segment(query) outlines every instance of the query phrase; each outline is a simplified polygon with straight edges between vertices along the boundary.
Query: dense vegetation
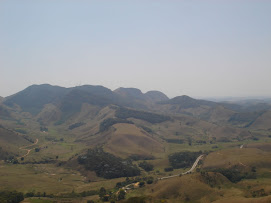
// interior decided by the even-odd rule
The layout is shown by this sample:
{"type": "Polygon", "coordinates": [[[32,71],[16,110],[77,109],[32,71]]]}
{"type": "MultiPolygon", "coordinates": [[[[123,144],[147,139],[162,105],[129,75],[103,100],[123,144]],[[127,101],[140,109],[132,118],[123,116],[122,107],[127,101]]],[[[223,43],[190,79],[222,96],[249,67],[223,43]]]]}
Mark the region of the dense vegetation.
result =
{"type": "Polygon", "coordinates": [[[133,118],[144,120],[153,124],[168,121],[171,119],[169,116],[161,115],[153,113],[148,112],[140,111],[124,108],[119,108],[116,112],[115,116],[122,119],[133,118]]]}
{"type": "Polygon", "coordinates": [[[69,130],[71,130],[79,127],[83,125],[85,125],[85,123],[83,122],[77,122],[79,123],[75,123],[69,126],[69,130]]]}
{"type": "Polygon", "coordinates": [[[139,162],[139,167],[143,168],[144,170],[148,172],[148,171],[152,171],[154,167],[151,163],[144,161],[140,163],[139,162]]]}
{"type": "Polygon", "coordinates": [[[99,128],[100,132],[103,132],[109,129],[109,127],[110,127],[115,124],[120,123],[124,123],[133,124],[133,122],[131,121],[125,120],[127,119],[113,118],[109,118],[107,119],[106,119],[100,123],[100,127],[99,128]]]}
{"type": "Polygon", "coordinates": [[[13,131],[23,134],[27,134],[26,130],[22,129],[16,129],[13,131]]]}
{"type": "Polygon", "coordinates": [[[24,196],[23,193],[15,191],[0,191],[0,203],[18,203],[24,200],[24,196]]]}
{"type": "Polygon", "coordinates": [[[185,142],[183,139],[165,139],[167,143],[168,142],[169,143],[182,144],[185,142]]]}
{"type": "Polygon", "coordinates": [[[171,165],[174,169],[183,168],[191,167],[199,155],[203,153],[201,152],[191,152],[185,151],[187,152],[179,152],[169,155],[169,161],[171,165]]]}
{"type": "Polygon", "coordinates": [[[84,165],[87,170],[95,171],[97,175],[98,176],[103,177],[108,179],[122,177],[128,177],[140,175],[140,170],[134,165],[133,165],[131,161],[127,160],[126,161],[119,158],[111,154],[105,152],[101,149],[96,148],[98,149],[88,150],[87,154],[78,157],[78,162],[83,165],[84,165]]]}
{"type": "Polygon", "coordinates": [[[232,166],[234,167],[228,168],[220,168],[213,171],[216,172],[220,173],[229,179],[231,182],[236,183],[242,180],[243,179],[252,179],[256,178],[256,170],[253,166],[251,169],[251,171],[248,171],[244,170],[244,168],[237,165],[232,166]]]}
{"type": "Polygon", "coordinates": [[[133,154],[129,156],[129,158],[135,161],[142,160],[151,160],[155,159],[155,157],[150,155],[145,155],[133,154]]]}
{"type": "Polygon", "coordinates": [[[40,129],[41,132],[48,132],[48,128],[43,126],[41,126],[40,129]]]}

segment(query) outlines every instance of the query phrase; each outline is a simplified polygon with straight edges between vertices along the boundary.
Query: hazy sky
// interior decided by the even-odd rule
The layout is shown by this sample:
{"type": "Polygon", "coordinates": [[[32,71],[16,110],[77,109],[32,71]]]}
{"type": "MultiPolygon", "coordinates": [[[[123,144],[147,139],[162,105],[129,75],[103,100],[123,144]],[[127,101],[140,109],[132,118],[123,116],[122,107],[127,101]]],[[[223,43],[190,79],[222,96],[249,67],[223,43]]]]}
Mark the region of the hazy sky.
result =
{"type": "Polygon", "coordinates": [[[141,0],[87,0],[62,1],[58,0],[0,0],[0,96],[7,96],[23,89],[30,85],[46,83],[68,87],[86,84],[102,85],[113,90],[119,87],[136,87],[145,92],[153,89],[162,91],[171,97],[184,94],[196,97],[225,96],[271,96],[271,1],[263,0],[200,0],[196,1],[190,0],[141,0]]]}

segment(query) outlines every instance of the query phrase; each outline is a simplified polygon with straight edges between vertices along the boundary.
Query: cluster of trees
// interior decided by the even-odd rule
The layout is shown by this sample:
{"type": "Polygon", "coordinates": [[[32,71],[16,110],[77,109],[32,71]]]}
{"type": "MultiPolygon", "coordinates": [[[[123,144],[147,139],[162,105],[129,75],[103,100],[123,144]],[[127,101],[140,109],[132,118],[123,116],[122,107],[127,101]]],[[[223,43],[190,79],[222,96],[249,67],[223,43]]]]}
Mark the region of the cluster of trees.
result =
{"type": "Polygon", "coordinates": [[[135,161],[142,160],[153,160],[156,158],[154,156],[150,155],[146,155],[140,154],[142,155],[137,154],[133,154],[129,156],[130,159],[135,161]]]}
{"type": "Polygon", "coordinates": [[[174,169],[183,168],[191,167],[199,155],[203,154],[202,153],[201,151],[197,152],[191,152],[188,151],[184,152],[179,152],[169,155],[169,161],[171,165],[174,169]]]}
{"type": "Polygon", "coordinates": [[[110,127],[115,124],[120,123],[124,123],[133,124],[133,122],[131,121],[125,120],[127,119],[115,118],[108,118],[101,122],[99,128],[100,132],[103,132],[109,129],[109,127],[110,127]]]}
{"type": "Polygon", "coordinates": [[[117,188],[121,188],[131,184],[139,182],[140,184],[140,186],[144,186],[146,181],[147,184],[152,184],[154,182],[154,178],[152,176],[148,176],[146,177],[141,177],[129,178],[127,177],[125,181],[121,182],[117,182],[115,187],[117,188]]]}
{"type": "Polygon", "coordinates": [[[88,190],[90,191],[85,191],[78,193],[77,193],[74,191],[67,193],[63,193],[58,195],[48,194],[45,192],[37,192],[33,191],[25,193],[24,196],[24,197],[28,198],[29,197],[46,197],[53,198],[57,197],[58,198],[69,198],[84,197],[96,195],[100,194],[98,190],[88,190]]]}
{"type": "Polygon", "coordinates": [[[251,168],[251,171],[249,171],[245,170],[242,166],[236,165],[235,165],[230,168],[219,168],[212,171],[220,173],[229,179],[231,182],[236,183],[242,180],[243,179],[255,179],[256,177],[256,168],[254,167],[251,168]]]}
{"type": "Polygon", "coordinates": [[[134,118],[144,120],[153,124],[158,123],[159,123],[170,120],[172,119],[168,116],[161,115],[153,113],[141,111],[133,110],[125,108],[120,108],[116,111],[115,115],[116,117],[124,119],[130,118],[134,118]]]}
{"type": "Polygon", "coordinates": [[[43,126],[41,126],[40,129],[41,132],[48,132],[48,128],[43,126]]]}
{"type": "Polygon", "coordinates": [[[133,163],[129,160],[123,160],[111,154],[104,152],[101,148],[97,148],[92,150],[92,149],[88,150],[87,154],[78,157],[78,163],[84,165],[87,170],[94,171],[96,172],[97,176],[103,177],[109,179],[121,177],[130,177],[140,175],[140,171],[138,167],[137,166],[132,164],[133,163]]]}
{"type": "Polygon", "coordinates": [[[154,167],[151,163],[144,161],[139,163],[139,167],[143,168],[144,170],[148,172],[153,170],[154,167]]]}
{"type": "Polygon", "coordinates": [[[26,130],[18,128],[19,129],[15,129],[15,133],[16,132],[23,134],[27,134],[26,130]]]}
{"type": "Polygon", "coordinates": [[[186,142],[182,139],[166,139],[165,138],[166,142],[170,143],[181,144],[185,143],[186,142]]]}
{"type": "Polygon", "coordinates": [[[251,193],[252,197],[261,197],[269,195],[265,192],[265,190],[264,189],[260,189],[258,190],[252,191],[251,193]]]}
{"type": "Polygon", "coordinates": [[[109,202],[107,201],[113,202],[125,199],[126,192],[122,189],[121,189],[116,193],[114,193],[110,191],[105,191],[107,190],[103,187],[101,187],[99,191],[99,195],[100,199],[101,200],[105,202],[109,202]]]}
{"type": "Polygon", "coordinates": [[[153,133],[153,130],[145,126],[140,126],[142,129],[148,133],[151,133],[149,134],[153,133]]]}
{"type": "Polygon", "coordinates": [[[35,152],[39,152],[40,150],[40,148],[35,148],[35,152]]]}
{"type": "Polygon", "coordinates": [[[64,138],[56,139],[58,138],[47,136],[45,136],[45,140],[49,141],[58,142],[63,142],[64,140],[64,138]]]}
{"type": "Polygon", "coordinates": [[[85,123],[83,122],[77,122],[79,123],[75,123],[69,126],[69,130],[71,130],[79,127],[83,125],[85,125],[85,123]]]}
{"type": "Polygon", "coordinates": [[[8,163],[18,164],[19,163],[16,157],[12,154],[10,154],[10,153],[3,150],[2,149],[0,146],[0,160],[3,160],[8,163]]]}
{"type": "Polygon", "coordinates": [[[24,198],[35,197],[43,197],[56,198],[54,197],[63,198],[68,198],[85,197],[89,196],[98,195],[100,191],[96,190],[91,190],[89,191],[85,191],[78,193],[77,193],[73,191],[69,193],[65,193],[58,195],[48,194],[45,192],[36,192],[34,191],[28,192],[24,194],[22,192],[12,191],[0,191],[0,203],[18,203],[24,200],[24,198]]]}
{"type": "Polygon", "coordinates": [[[203,140],[197,140],[196,143],[201,144],[206,144],[207,142],[203,140]]]}
{"type": "Polygon", "coordinates": [[[219,186],[223,184],[224,183],[224,179],[219,177],[223,175],[220,174],[218,173],[211,173],[203,171],[201,171],[200,170],[201,169],[197,169],[197,172],[199,172],[200,171],[201,176],[201,178],[204,182],[212,187],[219,186]]]}
{"type": "Polygon", "coordinates": [[[167,172],[173,171],[173,167],[168,167],[164,168],[164,171],[167,172]]]}
{"type": "Polygon", "coordinates": [[[14,191],[0,191],[0,202],[7,203],[18,203],[24,200],[24,194],[20,192],[14,191]]]}

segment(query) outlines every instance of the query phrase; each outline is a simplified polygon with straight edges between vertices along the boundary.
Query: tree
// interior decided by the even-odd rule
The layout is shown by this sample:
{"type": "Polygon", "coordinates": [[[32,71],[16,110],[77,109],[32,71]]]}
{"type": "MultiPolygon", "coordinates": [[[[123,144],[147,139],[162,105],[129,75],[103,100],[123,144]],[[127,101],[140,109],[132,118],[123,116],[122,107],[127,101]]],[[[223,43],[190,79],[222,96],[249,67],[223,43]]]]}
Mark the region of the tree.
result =
{"type": "Polygon", "coordinates": [[[103,187],[101,187],[99,191],[99,196],[102,200],[106,194],[106,189],[103,187]]]}
{"type": "Polygon", "coordinates": [[[143,187],[145,184],[144,180],[143,182],[142,180],[139,184],[139,187],[143,187]]]}
{"type": "Polygon", "coordinates": [[[153,165],[145,161],[144,161],[140,163],[139,162],[139,167],[143,168],[144,170],[148,172],[148,171],[152,171],[154,167],[153,165]]]}
{"type": "Polygon", "coordinates": [[[126,199],[125,198],[126,193],[125,192],[122,188],[119,192],[118,196],[118,200],[126,199]]]}

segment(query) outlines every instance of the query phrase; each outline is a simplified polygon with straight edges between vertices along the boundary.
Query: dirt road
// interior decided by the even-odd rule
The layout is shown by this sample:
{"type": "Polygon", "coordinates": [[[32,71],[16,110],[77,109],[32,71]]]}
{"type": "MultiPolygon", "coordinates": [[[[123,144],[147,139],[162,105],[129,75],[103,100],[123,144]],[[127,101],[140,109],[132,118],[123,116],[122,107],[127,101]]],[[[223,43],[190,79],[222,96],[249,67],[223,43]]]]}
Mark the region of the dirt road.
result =
{"type": "Polygon", "coordinates": [[[192,166],[191,169],[183,173],[175,175],[164,177],[158,179],[161,180],[170,178],[177,177],[181,175],[184,175],[190,173],[194,170],[198,163],[203,157],[203,155],[200,155],[196,160],[192,166]]]}
{"type": "Polygon", "coordinates": [[[37,144],[38,144],[39,140],[40,139],[36,139],[35,143],[32,144],[27,146],[22,147],[18,148],[21,150],[25,150],[28,152],[26,154],[20,157],[17,158],[20,159],[25,157],[29,155],[29,153],[35,148],[29,149],[24,149],[32,146],[33,146],[37,144]]]}

